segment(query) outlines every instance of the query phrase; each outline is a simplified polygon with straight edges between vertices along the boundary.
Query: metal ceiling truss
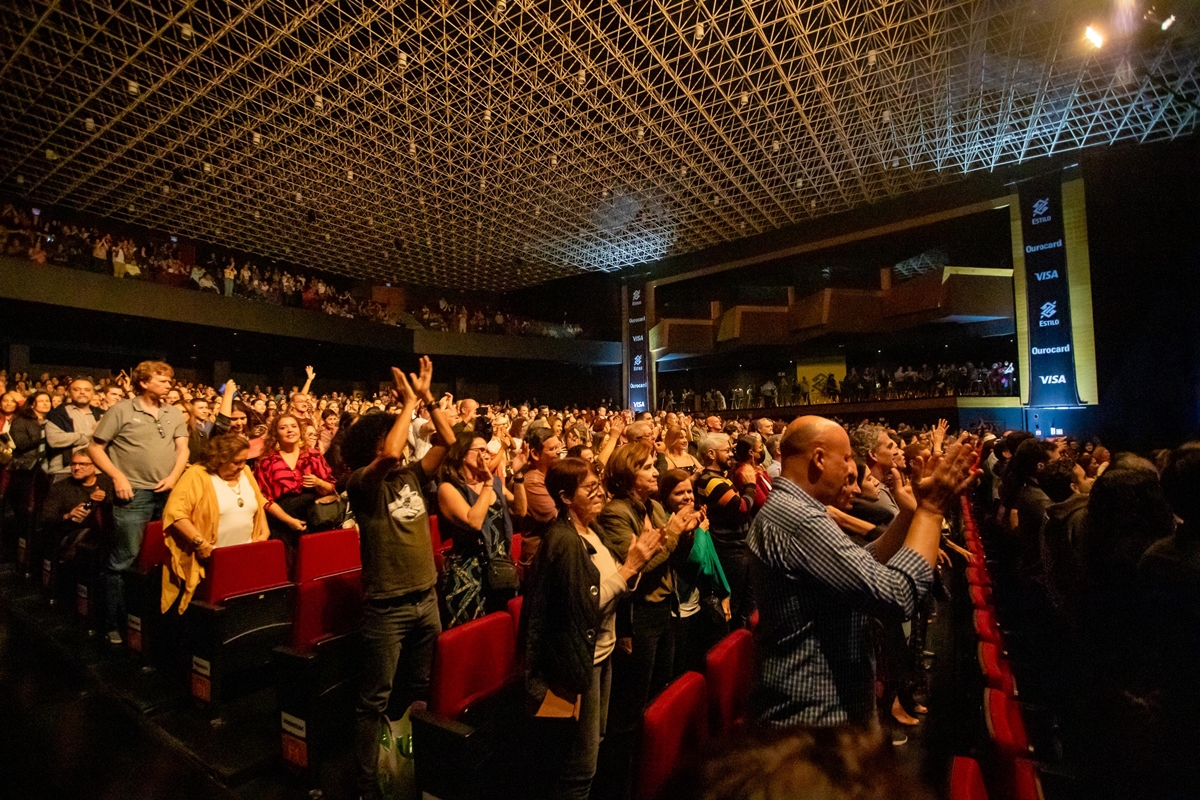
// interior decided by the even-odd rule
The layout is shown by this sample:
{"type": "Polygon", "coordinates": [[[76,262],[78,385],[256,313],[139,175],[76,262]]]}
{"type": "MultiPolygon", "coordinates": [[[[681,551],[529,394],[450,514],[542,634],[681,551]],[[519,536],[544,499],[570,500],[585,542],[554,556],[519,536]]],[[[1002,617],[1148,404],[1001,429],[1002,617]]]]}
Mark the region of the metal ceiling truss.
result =
{"type": "Polygon", "coordinates": [[[1172,139],[1196,130],[1200,11],[1180,0],[1170,31],[1142,15],[1138,0],[1051,2],[1047,0],[501,0],[192,0],[13,0],[0,7],[0,189],[22,196],[350,276],[500,291],[587,271],[612,271],[804,221],[958,179],[965,174],[1093,145],[1172,139]],[[1082,40],[1084,25],[1113,26],[1101,50],[1082,40]]]}

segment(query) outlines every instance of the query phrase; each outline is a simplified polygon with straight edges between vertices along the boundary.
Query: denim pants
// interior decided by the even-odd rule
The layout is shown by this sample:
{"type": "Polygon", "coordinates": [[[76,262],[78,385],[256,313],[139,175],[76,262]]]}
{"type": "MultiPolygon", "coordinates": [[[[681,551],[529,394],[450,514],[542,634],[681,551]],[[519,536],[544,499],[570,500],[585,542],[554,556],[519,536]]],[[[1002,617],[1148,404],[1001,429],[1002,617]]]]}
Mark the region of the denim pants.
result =
{"type": "Polygon", "coordinates": [[[551,796],[557,800],[588,800],[596,770],[600,745],[606,731],[612,680],[612,656],[594,666],[592,679],[587,691],[581,698],[579,720],[575,726],[569,749],[561,763],[561,768],[551,796]]]}
{"type": "Polygon", "coordinates": [[[394,688],[403,708],[428,695],[434,651],[441,626],[436,593],[432,588],[415,599],[409,596],[388,601],[366,602],[363,607],[363,678],[356,714],[356,746],[359,764],[359,793],[371,799],[379,796],[377,769],[381,728],[394,688]]]}
{"type": "Polygon", "coordinates": [[[732,544],[714,540],[715,548],[731,592],[730,602],[731,608],[730,629],[745,628],[755,606],[749,575],[750,553],[744,542],[732,544]]]}
{"type": "Polygon", "coordinates": [[[145,526],[152,520],[161,518],[169,492],[155,492],[149,489],[135,489],[133,497],[127,501],[116,498],[113,507],[113,539],[109,550],[105,573],[106,625],[108,631],[121,630],[124,626],[126,614],[123,578],[122,572],[131,568],[139,555],[145,526]]]}

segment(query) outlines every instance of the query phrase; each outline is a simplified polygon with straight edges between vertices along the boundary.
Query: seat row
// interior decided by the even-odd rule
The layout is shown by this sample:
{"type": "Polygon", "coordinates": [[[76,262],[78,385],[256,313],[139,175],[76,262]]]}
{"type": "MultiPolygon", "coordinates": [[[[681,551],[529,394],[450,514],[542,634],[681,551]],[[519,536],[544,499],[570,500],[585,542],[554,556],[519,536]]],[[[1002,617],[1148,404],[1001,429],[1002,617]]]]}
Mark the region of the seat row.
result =
{"type": "Polygon", "coordinates": [[[993,600],[994,582],[988,567],[987,554],[972,507],[965,496],[962,501],[963,532],[968,550],[974,558],[974,563],[967,568],[966,574],[979,669],[983,680],[983,716],[993,750],[995,768],[992,782],[985,782],[983,771],[975,758],[956,756],[950,765],[949,800],[986,800],[990,797],[1020,800],[1042,800],[1042,788],[1036,765],[1030,758],[1033,752],[1027,733],[1016,681],[1005,648],[1005,636],[999,624],[993,600]]]}
{"type": "MultiPolygon", "coordinates": [[[[507,612],[494,613],[443,632],[437,641],[429,705],[412,714],[416,778],[420,790],[443,799],[478,796],[483,782],[493,780],[502,767],[523,698],[516,648],[523,598],[510,600],[507,612]]],[[[657,800],[671,796],[669,787],[711,736],[722,737],[745,727],[754,675],[754,654],[751,632],[739,629],[726,637],[707,654],[705,673],[689,672],[676,679],[645,710],[640,766],[634,787],[637,800],[657,800]]]]}

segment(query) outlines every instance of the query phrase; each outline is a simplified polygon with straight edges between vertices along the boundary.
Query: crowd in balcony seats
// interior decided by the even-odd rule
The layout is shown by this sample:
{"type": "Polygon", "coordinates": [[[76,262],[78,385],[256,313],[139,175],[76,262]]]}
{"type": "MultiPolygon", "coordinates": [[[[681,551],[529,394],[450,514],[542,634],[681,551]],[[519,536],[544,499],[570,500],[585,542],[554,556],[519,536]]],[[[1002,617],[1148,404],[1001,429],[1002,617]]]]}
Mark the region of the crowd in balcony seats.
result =
{"type": "MultiPolygon", "coordinates": [[[[1193,444],[1146,459],[1070,439],[1044,441],[1025,432],[980,435],[937,426],[847,424],[817,416],[723,420],[666,410],[633,414],[600,406],[560,409],[432,395],[433,363],[425,357],[413,373],[393,369],[391,389],[369,397],[314,392],[315,374],[289,391],[177,381],[170,365],[150,360],[114,377],[0,375],[0,450],[5,456],[3,541],[21,540],[18,557],[68,562],[85,548],[98,549],[105,610],[101,632],[115,648],[134,635],[131,586],[153,530],[162,531],[161,584],[153,607],[165,618],[187,621],[215,603],[209,581],[265,544],[279,548],[280,573],[263,577],[263,595],[308,573],[299,553],[322,532],[354,530],[361,556],[352,566],[362,669],[353,710],[360,793],[378,797],[379,736],[388,709],[428,701],[413,729],[428,731],[515,685],[517,712],[499,714],[486,728],[547,756],[523,762],[530,797],[752,797],[795,780],[819,781],[840,758],[874,764],[861,797],[922,796],[914,787],[899,789],[890,750],[942,709],[927,690],[925,629],[938,598],[967,571],[1013,600],[985,633],[999,643],[1016,626],[1036,642],[1018,668],[1085,678],[1058,679],[1064,724],[1115,785],[1187,786],[1197,767],[1185,759],[1199,710],[1193,686],[1200,655],[1195,524],[1200,450],[1193,444]],[[502,662],[476,655],[501,673],[461,702],[449,699],[447,656],[478,636],[507,651],[502,662]],[[973,539],[960,546],[966,496],[995,531],[986,566],[973,539]],[[745,729],[707,766],[699,764],[703,743],[745,729]],[[1004,573],[991,558],[997,553],[1013,567],[1004,573]]],[[[1015,697],[997,697],[992,712],[1020,715],[1015,697]]],[[[989,585],[972,585],[969,602],[992,603],[989,585]]]]}
{"type": "Polygon", "coordinates": [[[659,408],[698,412],[799,406],[830,403],[960,396],[1012,396],[1017,392],[1012,361],[1002,361],[977,365],[969,361],[962,364],[923,364],[919,370],[911,365],[902,365],[893,370],[883,367],[852,367],[840,383],[835,373],[820,373],[810,378],[806,375],[795,378],[785,371],[768,375],[762,383],[753,380],[727,387],[717,387],[699,391],[684,387],[677,396],[673,388],[660,389],[659,408]]]}
{"type": "MultiPolygon", "coordinates": [[[[51,212],[5,203],[0,210],[0,255],[26,258],[35,264],[54,264],[126,279],[143,280],[227,296],[234,296],[353,319],[364,319],[383,324],[403,325],[399,310],[371,299],[356,298],[342,283],[328,276],[312,275],[294,267],[258,264],[252,259],[211,248],[199,259],[183,260],[180,246],[173,237],[120,233],[58,219],[51,212]]],[[[435,305],[424,304],[413,316],[425,328],[438,331],[486,333],[573,339],[582,335],[582,327],[571,322],[553,323],[533,319],[496,307],[478,308],[440,298],[435,305]]]]}

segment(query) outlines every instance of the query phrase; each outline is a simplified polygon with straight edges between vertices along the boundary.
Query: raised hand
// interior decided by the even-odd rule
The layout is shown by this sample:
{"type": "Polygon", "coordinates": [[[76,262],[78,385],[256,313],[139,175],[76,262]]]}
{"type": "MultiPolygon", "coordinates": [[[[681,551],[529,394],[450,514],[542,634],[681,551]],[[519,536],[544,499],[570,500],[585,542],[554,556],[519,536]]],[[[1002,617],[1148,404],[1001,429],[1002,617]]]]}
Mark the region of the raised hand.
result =
{"type": "Polygon", "coordinates": [[[310,365],[305,367],[306,375],[307,379],[311,382],[315,377],[315,372],[314,368],[310,365]]]}
{"type": "Polygon", "coordinates": [[[426,403],[433,402],[433,398],[430,392],[430,387],[432,380],[432,360],[427,356],[421,356],[418,373],[414,374],[410,372],[409,376],[411,380],[412,390],[415,394],[417,398],[426,403]]]}
{"type": "Polygon", "coordinates": [[[528,444],[523,442],[520,450],[512,457],[511,466],[514,473],[520,473],[528,463],[529,459],[529,448],[528,444]]]}
{"type": "Polygon", "coordinates": [[[404,404],[415,403],[416,399],[416,395],[404,373],[398,367],[392,367],[391,370],[394,384],[393,395],[404,404]]]}
{"type": "Polygon", "coordinates": [[[944,507],[949,500],[967,489],[980,473],[975,467],[977,459],[973,438],[964,432],[946,451],[943,456],[934,455],[924,463],[918,458],[917,473],[919,477],[911,487],[920,507],[935,513],[942,513],[944,507]]]}

